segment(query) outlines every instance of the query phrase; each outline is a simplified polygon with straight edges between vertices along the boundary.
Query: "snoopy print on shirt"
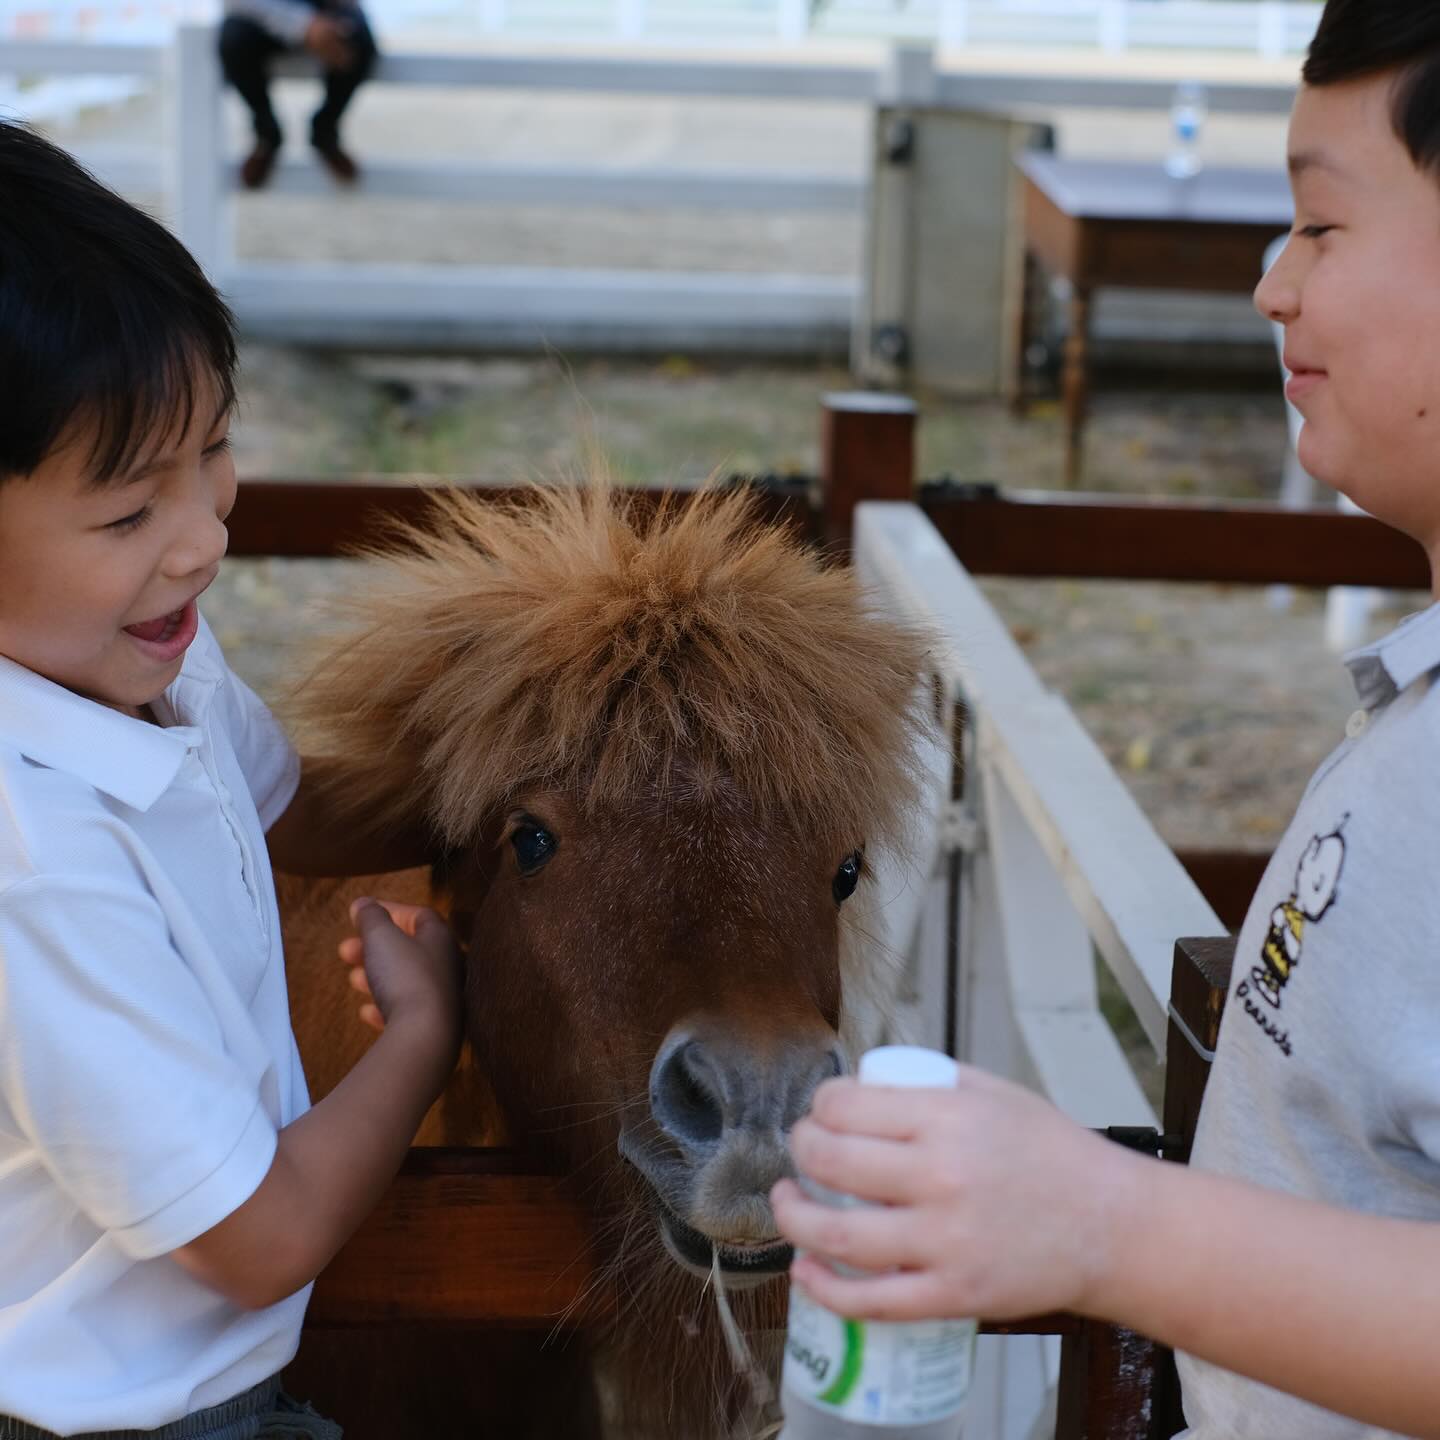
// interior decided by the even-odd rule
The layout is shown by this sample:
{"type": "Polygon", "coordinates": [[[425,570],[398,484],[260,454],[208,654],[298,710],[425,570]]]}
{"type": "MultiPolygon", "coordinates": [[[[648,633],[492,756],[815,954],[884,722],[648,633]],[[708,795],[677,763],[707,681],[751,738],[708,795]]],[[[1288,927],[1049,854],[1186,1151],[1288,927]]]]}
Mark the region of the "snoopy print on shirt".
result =
{"type": "Polygon", "coordinates": [[[1331,834],[1312,837],[1301,856],[1292,893],[1273,910],[1261,949],[1260,961],[1237,986],[1236,997],[1242,1001],[1247,1013],[1288,1057],[1292,1052],[1289,1033],[1280,1023],[1284,991],[1301,962],[1308,928],[1320,922],[1337,900],[1346,851],[1343,833],[1348,813],[1331,834]]]}

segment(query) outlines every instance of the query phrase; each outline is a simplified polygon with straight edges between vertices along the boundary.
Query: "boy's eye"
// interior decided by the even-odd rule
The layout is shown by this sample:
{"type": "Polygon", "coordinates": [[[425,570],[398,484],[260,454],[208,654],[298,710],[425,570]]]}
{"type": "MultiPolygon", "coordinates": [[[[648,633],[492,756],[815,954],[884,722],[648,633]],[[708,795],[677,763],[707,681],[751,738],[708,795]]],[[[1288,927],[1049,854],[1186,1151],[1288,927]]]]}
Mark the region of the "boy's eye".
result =
{"type": "Polygon", "coordinates": [[[213,445],[206,448],[203,453],[206,458],[213,458],[229,452],[232,448],[230,435],[228,433],[213,445]]]}
{"type": "Polygon", "coordinates": [[[153,506],[148,503],[139,510],[131,514],[108,524],[105,528],[115,531],[124,532],[135,530],[142,526],[151,518],[153,511],[153,506]]]}
{"type": "Polygon", "coordinates": [[[1297,233],[1303,238],[1313,240],[1317,239],[1336,228],[1328,225],[1310,225],[1301,228],[1297,233]]]}

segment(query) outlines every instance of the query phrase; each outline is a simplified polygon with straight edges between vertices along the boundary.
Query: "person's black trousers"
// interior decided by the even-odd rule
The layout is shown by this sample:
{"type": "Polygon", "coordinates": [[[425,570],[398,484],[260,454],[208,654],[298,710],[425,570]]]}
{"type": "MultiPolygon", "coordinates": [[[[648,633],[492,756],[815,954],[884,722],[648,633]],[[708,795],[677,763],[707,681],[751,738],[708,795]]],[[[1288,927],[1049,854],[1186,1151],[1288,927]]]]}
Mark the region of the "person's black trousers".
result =
{"type": "MultiPolygon", "coordinates": [[[[290,48],[253,20],[232,14],[224,19],[219,36],[220,57],[225,77],[235,88],[251,111],[257,140],[279,146],[282,132],[269,97],[269,66],[272,59],[290,48]]],[[[315,11],[349,21],[350,29],[347,39],[354,53],[354,64],[345,70],[323,69],[324,101],[311,122],[311,143],[325,145],[337,143],[339,122],[354,93],[373,68],[378,51],[366,18],[358,6],[316,3],[315,11]]]]}

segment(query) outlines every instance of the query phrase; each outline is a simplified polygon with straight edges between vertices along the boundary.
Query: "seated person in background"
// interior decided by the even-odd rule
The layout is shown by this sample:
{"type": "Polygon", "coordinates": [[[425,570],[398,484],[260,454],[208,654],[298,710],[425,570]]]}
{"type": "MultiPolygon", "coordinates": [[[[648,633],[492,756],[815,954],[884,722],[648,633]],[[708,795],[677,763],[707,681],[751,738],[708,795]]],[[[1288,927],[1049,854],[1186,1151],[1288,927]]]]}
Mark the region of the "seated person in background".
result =
{"type": "Polygon", "coordinates": [[[241,166],[241,179],[247,188],[261,188],[269,177],[282,142],[282,133],[270,100],[268,67],[273,58],[290,50],[305,49],[321,62],[325,91],[323,104],[311,119],[311,143],[333,177],[348,184],[358,178],[358,167],[339,143],[339,121],[359,85],[372,70],[378,52],[365,16],[354,0],[225,0],[225,18],[220,31],[220,57],[226,79],[234,86],[252,112],[256,144],[241,166]]]}

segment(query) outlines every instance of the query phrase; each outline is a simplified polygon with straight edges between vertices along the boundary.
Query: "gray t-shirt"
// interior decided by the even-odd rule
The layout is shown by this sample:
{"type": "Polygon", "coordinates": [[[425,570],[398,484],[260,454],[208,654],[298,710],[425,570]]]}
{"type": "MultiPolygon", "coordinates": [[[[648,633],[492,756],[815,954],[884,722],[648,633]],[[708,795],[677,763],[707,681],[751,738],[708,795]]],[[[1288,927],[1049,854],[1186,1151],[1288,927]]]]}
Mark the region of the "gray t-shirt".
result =
{"type": "MultiPolygon", "coordinates": [[[[1216,1061],[1209,1079],[1192,1160],[1194,1166],[1337,1206],[1390,1217],[1440,1221],[1440,832],[1440,604],[1409,619],[1382,641],[1347,658],[1363,708],[1352,715],[1345,741],[1316,772],[1262,882],[1241,931],[1216,1061]]],[[[1378,1440],[1387,1435],[1184,1355],[1178,1357],[1190,1440],[1378,1440]]]]}

